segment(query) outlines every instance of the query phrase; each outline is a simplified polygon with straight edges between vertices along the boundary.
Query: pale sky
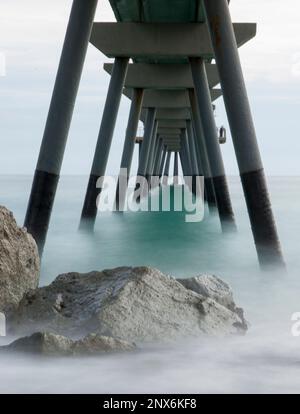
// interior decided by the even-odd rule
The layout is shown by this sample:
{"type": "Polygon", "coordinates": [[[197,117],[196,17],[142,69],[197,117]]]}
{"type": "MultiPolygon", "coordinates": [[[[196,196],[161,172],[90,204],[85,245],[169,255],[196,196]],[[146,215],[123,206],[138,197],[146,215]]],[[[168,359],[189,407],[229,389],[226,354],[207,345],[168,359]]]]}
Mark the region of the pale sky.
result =
{"type": "MultiPolygon", "coordinates": [[[[72,0],[0,0],[0,67],[5,57],[6,65],[6,76],[0,76],[0,134],[1,150],[0,174],[32,174],[34,170],[47,114],[72,0]]],[[[299,31],[300,11],[300,2],[296,0],[231,0],[231,11],[234,22],[258,22],[258,36],[240,49],[242,61],[259,142],[266,172],[271,175],[300,175],[299,155],[300,151],[300,141],[298,121],[300,117],[300,35],[299,31]]],[[[62,174],[89,174],[102,114],[109,78],[102,69],[102,63],[109,60],[90,44],[87,56],[65,155],[62,174]]],[[[129,108],[129,100],[123,97],[114,137],[108,169],[109,173],[116,173],[119,166],[129,108]]],[[[230,136],[228,142],[222,149],[227,174],[237,174],[237,167],[230,136]]],[[[99,0],[96,21],[115,21],[108,0],[99,0]]],[[[221,97],[217,102],[217,124],[228,126],[221,97]]]]}

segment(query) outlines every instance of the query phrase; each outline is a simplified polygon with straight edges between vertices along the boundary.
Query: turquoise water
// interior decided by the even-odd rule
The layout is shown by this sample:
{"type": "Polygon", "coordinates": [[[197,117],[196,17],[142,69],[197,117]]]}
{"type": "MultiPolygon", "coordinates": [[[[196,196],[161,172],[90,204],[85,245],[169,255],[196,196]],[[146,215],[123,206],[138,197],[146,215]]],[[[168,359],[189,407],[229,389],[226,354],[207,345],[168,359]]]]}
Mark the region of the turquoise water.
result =
{"type": "MultiPolygon", "coordinates": [[[[203,272],[226,272],[229,263],[230,273],[241,271],[246,267],[257,272],[256,258],[244,204],[241,198],[239,182],[234,178],[231,183],[231,191],[240,233],[237,237],[226,236],[222,235],[217,215],[212,217],[207,214],[205,220],[199,223],[186,223],[183,214],[173,213],[126,213],[122,215],[117,214],[99,213],[94,234],[88,236],[77,232],[87,178],[83,177],[63,177],[60,183],[44,253],[41,284],[49,283],[58,273],[74,270],[83,271],[113,267],[121,265],[148,265],[155,266],[176,276],[186,276],[203,272]],[[237,246],[240,260],[236,260],[237,246]],[[242,240],[245,248],[240,244],[242,240]]],[[[23,223],[27,200],[31,183],[30,177],[0,177],[0,202],[12,210],[19,224],[23,223]]]]}
{"type": "MultiPolygon", "coordinates": [[[[291,335],[291,315],[300,310],[299,295],[300,284],[298,271],[300,262],[299,245],[300,223],[300,177],[269,177],[269,185],[284,254],[288,267],[288,274],[260,273],[239,180],[234,177],[229,179],[231,195],[239,232],[235,235],[222,235],[217,216],[207,215],[203,223],[186,223],[182,213],[151,213],[99,214],[94,234],[88,235],[77,232],[87,177],[63,177],[60,183],[42,264],[41,285],[48,284],[60,273],[75,271],[83,272],[126,265],[147,265],[156,267],[176,277],[188,277],[207,272],[218,275],[232,286],[236,300],[244,309],[251,326],[248,334],[243,338],[220,341],[208,340],[177,344],[167,348],[151,348],[130,356],[100,358],[95,361],[87,360],[65,361],[63,374],[58,366],[41,360],[36,366],[28,359],[9,361],[0,360],[3,370],[13,363],[14,373],[10,372],[5,384],[0,382],[0,391],[41,392],[228,392],[300,392],[300,339],[291,335]],[[28,366],[31,370],[32,382],[26,381],[28,366]],[[66,378],[72,378],[71,383],[67,383],[66,378]]],[[[0,181],[0,203],[12,209],[19,224],[23,223],[31,181],[30,177],[1,176],[0,181]]]]}

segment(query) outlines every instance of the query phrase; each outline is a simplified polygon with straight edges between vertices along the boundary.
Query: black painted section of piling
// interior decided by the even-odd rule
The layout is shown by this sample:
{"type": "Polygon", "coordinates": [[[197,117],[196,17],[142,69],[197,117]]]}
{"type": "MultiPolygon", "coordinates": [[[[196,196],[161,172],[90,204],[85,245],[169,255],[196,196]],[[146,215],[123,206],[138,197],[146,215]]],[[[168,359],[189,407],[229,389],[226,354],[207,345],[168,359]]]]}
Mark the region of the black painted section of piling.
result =
{"type": "Polygon", "coordinates": [[[241,179],[244,191],[248,211],[260,265],[264,268],[276,265],[276,266],[285,267],[284,261],[277,232],[265,178],[264,171],[265,170],[261,169],[256,171],[244,173],[241,174],[241,179]]]}
{"type": "Polygon", "coordinates": [[[148,184],[149,186],[151,182],[151,179],[152,175],[148,173],[146,173],[144,177],[145,177],[148,184]]]}
{"type": "Polygon", "coordinates": [[[80,224],[79,227],[80,230],[89,230],[87,231],[93,230],[97,214],[97,197],[101,192],[101,188],[96,187],[99,177],[95,175],[91,174],[89,178],[86,194],[82,211],[80,224]]]}
{"type": "Polygon", "coordinates": [[[213,208],[217,208],[216,199],[215,193],[213,180],[212,177],[206,177],[204,178],[205,192],[205,200],[209,206],[209,207],[213,208]]]}
{"type": "Polygon", "coordinates": [[[28,207],[25,219],[24,225],[35,240],[37,244],[40,256],[42,256],[43,249],[44,247],[51,215],[55,197],[55,195],[59,179],[59,175],[52,174],[47,172],[36,170],[34,176],[30,198],[28,203],[28,207]]]}
{"type": "Polygon", "coordinates": [[[220,219],[223,232],[224,231],[235,231],[236,227],[234,217],[227,181],[225,176],[212,177],[215,191],[215,195],[219,214],[220,219]]]}
{"type": "Polygon", "coordinates": [[[126,180],[127,182],[126,189],[122,189],[125,190],[125,194],[120,192],[120,176],[117,183],[115,201],[115,212],[124,212],[124,203],[126,198],[126,194],[128,186],[129,177],[128,174],[126,180]]]}
{"type": "Polygon", "coordinates": [[[191,177],[192,185],[192,189],[191,189],[193,194],[196,196],[197,194],[197,175],[192,175],[191,177]]]}
{"type": "Polygon", "coordinates": [[[33,182],[24,225],[37,241],[40,255],[42,254],[50,219],[65,149],[78,89],[94,19],[97,4],[97,0],[84,1],[80,0],[74,0],[68,24],[52,96],[46,124],[35,174],[33,182]]]}
{"type": "MultiPolygon", "coordinates": [[[[140,191],[140,193],[136,199],[136,203],[139,204],[141,201],[141,199],[144,195],[145,197],[145,189],[143,188],[141,183],[137,181],[135,187],[135,192],[140,191]]],[[[149,175],[145,174],[145,175],[140,174],[138,177],[140,177],[140,179],[145,178],[149,186],[149,184],[150,180],[149,175]]]]}

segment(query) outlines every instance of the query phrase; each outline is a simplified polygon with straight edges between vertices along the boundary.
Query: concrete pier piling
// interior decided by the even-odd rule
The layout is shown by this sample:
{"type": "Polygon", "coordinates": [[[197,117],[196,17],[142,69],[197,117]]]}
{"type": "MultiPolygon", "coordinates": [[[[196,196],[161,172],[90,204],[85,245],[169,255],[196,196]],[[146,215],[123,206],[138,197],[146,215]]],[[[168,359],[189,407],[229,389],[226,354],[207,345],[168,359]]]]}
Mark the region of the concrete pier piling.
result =
{"type": "MultiPolygon", "coordinates": [[[[144,135],[138,167],[137,176],[137,180],[142,179],[147,179],[147,171],[150,153],[152,145],[152,141],[155,127],[156,115],[156,108],[148,108],[144,130],[144,135]]],[[[140,191],[144,195],[144,190],[142,187],[140,191]]],[[[140,187],[140,183],[137,181],[137,188],[140,187]]],[[[137,201],[141,200],[139,197],[137,201]]]]}
{"type": "Polygon", "coordinates": [[[116,58],[110,82],[104,109],[99,133],[92,166],[81,216],[80,228],[86,230],[93,230],[97,212],[97,199],[101,192],[101,187],[97,188],[97,182],[100,177],[104,177],[110,149],[116,121],[125,80],[129,58],[116,58]]]}
{"type": "Polygon", "coordinates": [[[200,150],[199,151],[199,146],[196,145],[195,132],[194,134],[193,124],[191,120],[186,120],[187,130],[188,139],[190,144],[191,151],[193,152],[193,162],[195,166],[195,170],[198,175],[203,176],[204,176],[204,172],[202,164],[200,150]]]}
{"type": "Polygon", "coordinates": [[[179,181],[178,176],[179,176],[179,172],[178,157],[178,153],[176,150],[174,153],[174,175],[173,173],[174,179],[174,185],[178,185],[179,181]]]}
{"type": "Polygon", "coordinates": [[[213,110],[210,95],[209,87],[203,58],[190,58],[191,69],[195,87],[195,94],[198,104],[201,122],[204,133],[204,137],[206,142],[207,153],[209,158],[217,205],[223,231],[236,229],[233,212],[225,172],[223,161],[217,135],[217,128],[215,122],[213,110]]]}
{"type": "Polygon", "coordinates": [[[185,155],[187,167],[188,176],[192,176],[193,175],[192,166],[192,158],[190,150],[187,133],[186,129],[182,129],[181,132],[181,142],[183,150],[185,155]]]}
{"type": "Polygon", "coordinates": [[[153,176],[156,177],[156,182],[155,180],[154,187],[155,187],[159,186],[160,182],[160,167],[164,150],[163,149],[164,146],[163,139],[161,136],[159,136],[156,154],[153,170],[153,176]]]}
{"type": "Polygon", "coordinates": [[[206,199],[210,210],[214,210],[218,208],[216,198],[214,185],[210,163],[208,156],[206,144],[204,137],[204,133],[200,119],[200,116],[194,89],[189,89],[189,96],[193,121],[196,148],[202,163],[205,185],[206,199]]]}
{"type": "MultiPolygon", "coordinates": [[[[181,147],[179,154],[180,161],[183,173],[184,178],[189,176],[189,170],[187,164],[186,153],[185,155],[184,149],[185,148],[181,147]]],[[[185,179],[185,184],[187,185],[188,183],[185,179]]]]}
{"type": "MultiPolygon", "coordinates": [[[[127,172],[127,184],[129,178],[136,139],[137,132],[139,119],[141,114],[142,105],[144,90],[140,88],[135,88],[133,92],[133,98],[131,102],[131,106],[129,116],[126,132],[124,145],[121,162],[120,169],[120,175],[125,169],[127,172]]],[[[116,199],[115,206],[117,211],[123,211],[126,197],[126,193],[120,191],[120,177],[117,186],[116,195],[116,199]]],[[[127,188],[127,185],[125,190],[124,186],[124,192],[127,188]]]]}
{"type": "Polygon", "coordinates": [[[146,178],[150,188],[150,183],[153,172],[155,153],[158,142],[157,129],[158,131],[158,122],[159,121],[155,120],[153,129],[152,134],[151,141],[147,163],[146,172],[146,178]]]}
{"type": "Polygon", "coordinates": [[[260,265],[264,268],[274,264],[280,266],[284,266],[284,261],[278,236],[269,196],[262,162],[259,150],[252,116],[239,56],[235,34],[233,28],[227,0],[204,0],[204,7],[220,78],[225,105],[238,164],[245,197],[260,265]]]}
{"type": "Polygon", "coordinates": [[[158,144],[156,157],[154,165],[154,172],[153,170],[154,175],[159,176],[159,171],[160,163],[162,158],[164,142],[163,144],[163,138],[161,137],[159,137],[159,141],[158,144]]]}
{"type": "Polygon", "coordinates": [[[24,225],[36,240],[40,255],[42,254],[46,238],[60,173],[66,144],[81,76],[98,0],[74,0],[70,16],[56,79],[38,160],[27,209],[24,225]]]}
{"type": "Polygon", "coordinates": [[[182,166],[183,172],[185,178],[185,182],[190,191],[194,193],[195,195],[195,190],[193,187],[193,167],[191,159],[190,148],[188,144],[188,138],[187,134],[186,129],[182,129],[181,138],[181,143],[180,158],[182,166]]]}
{"type": "Polygon", "coordinates": [[[193,182],[191,182],[191,180],[193,181],[193,168],[192,159],[190,151],[190,148],[188,140],[187,131],[186,129],[182,129],[181,132],[181,141],[182,157],[184,165],[184,176],[185,176],[187,180],[186,181],[189,186],[189,190],[193,192],[193,182]]]}
{"type": "Polygon", "coordinates": [[[163,177],[164,168],[166,160],[167,154],[167,148],[165,144],[163,147],[163,148],[161,160],[159,170],[159,177],[161,181],[162,175],[163,177]]]}
{"type": "MultiPolygon", "coordinates": [[[[187,130],[188,136],[191,141],[191,146],[193,150],[194,154],[194,159],[196,175],[199,177],[203,177],[204,183],[204,187],[200,190],[204,192],[203,193],[204,203],[205,201],[208,205],[207,191],[208,191],[205,187],[205,175],[202,160],[199,144],[196,139],[195,129],[193,125],[193,121],[189,119],[189,120],[186,121],[187,125],[187,130]]],[[[215,208],[216,204],[214,192],[214,188],[212,186],[213,195],[213,199],[214,203],[213,205],[215,208]]],[[[211,185],[213,185],[212,182],[211,185]]]]}
{"type": "Polygon", "coordinates": [[[170,168],[171,152],[169,151],[167,151],[166,161],[164,169],[163,178],[163,185],[167,185],[168,184],[169,172],[170,168]]]}
{"type": "Polygon", "coordinates": [[[200,189],[201,188],[197,188],[198,178],[200,175],[204,175],[199,173],[199,164],[198,164],[196,148],[193,131],[192,130],[191,121],[187,120],[187,141],[189,146],[190,158],[191,162],[192,184],[192,191],[195,195],[199,193],[200,189]]]}

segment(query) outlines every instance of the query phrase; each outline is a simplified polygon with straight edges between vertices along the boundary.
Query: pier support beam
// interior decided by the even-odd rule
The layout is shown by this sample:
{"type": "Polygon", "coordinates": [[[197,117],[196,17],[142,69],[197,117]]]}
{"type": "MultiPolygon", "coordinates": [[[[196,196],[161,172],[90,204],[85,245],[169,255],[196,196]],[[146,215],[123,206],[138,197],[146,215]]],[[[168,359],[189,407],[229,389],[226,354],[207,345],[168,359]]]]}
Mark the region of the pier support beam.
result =
{"type": "Polygon", "coordinates": [[[202,58],[190,58],[191,69],[195,87],[195,92],[199,109],[201,122],[204,134],[211,170],[214,185],[216,200],[223,231],[236,229],[235,225],[234,216],[232,207],[221,153],[217,135],[217,130],[214,117],[210,94],[205,68],[204,61],[202,58]]]}
{"type": "Polygon", "coordinates": [[[138,168],[137,176],[146,177],[147,170],[150,153],[152,141],[153,134],[155,126],[155,121],[156,109],[154,108],[149,108],[147,112],[146,122],[145,122],[143,142],[142,144],[139,163],[138,168]]]}
{"type": "Polygon", "coordinates": [[[149,184],[150,186],[151,177],[153,173],[154,162],[155,154],[157,148],[158,142],[157,132],[158,128],[158,122],[159,121],[155,120],[151,139],[151,143],[149,151],[149,155],[147,163],[146,173],[146,177],[149,184]]]}
{"type": "Polygon", "coordinates": [[[208,206],[210,210],[215,210],[217,207],[217,203],[216,199],[213,179],[211,170],[210,161],[208,157],[207,150],[206,142],[205,142],[203,129],[201,123],[199,111],[197,103],[194,89],[189,89],[189,96],[191,107],[193,122],[193,127],[195,134],[195,140],[197,152],[199,159],[201,159],[203,170],[205,185],[206,198],[208,206]]]}
{"type": "Polygon", "coordinates": [[[101,192],[101,188],[96,188],[96,184],[99,178],[104,176],[108,159],[110,149],[120,102],[126,76],[129,58],[116,58],[110,82],[98,138],[89,180],[84,203],[81,218],[80,228],[92,230],[93,229],[97,213],[97,197],[101,192]]]}
{"type": "Polygon", "coordinates": [[[43,251],[60,174],[66,144],[81,76],[98,0],[90,0],[86,1],[74,0],[65,38],[47,120],[29,200],[24,225],[36,241],[41,255],[43,251]]]}
{"type": "Polygon", "coordinates": [[[192,161],[189,143],[188,140],[187,131],[186,129],[182,129],[181,132],[181,141],[184,152],[186,156],[188,171],[189,175],[192,175],[192,161]]]}
{"type": "Polygon", "coordinates": [[[154,189],[160,185],[160,167],[162,159],[163,153],[163,149],[164,145],[162,137],[159,137],[158,139],[158,143],[157,148],[156,155],[153,168],[153,176],[155,177],[155,181],[153,182],[152,183],[154,189]]]}
{"type": "MultiPolygon", "coordinates": [[[[156,109],[154,108],[148,108],[147,115],[144,130],[144,136],[138,166],[137,177],[142,177],[147,178],[147,171],[150,154],[152,142],[153,135],[155,127],[156,109]]],[[[143,187],[140,191],[141,194],[144,194],[144,190],[143,187]]],[[[141,186],[138,182],[136,186],[141,186]]],[[[141,199],[138,197],[137,202],[141,199]]]]}
{"type": "Polygon", "coordinates": [[[159,176],[159,169],[162,156],[163,150],[163,139],[160,137],[159,137],[157,149],[154,165],[153,171],[153,175],[155,176],[159,176]]]}
{"type": "Polygon", "coordinates": [[[198,163],[196,147],[195,143],[194,136],[192,129],[191,121],[187,119],[187,136],[190,155],[191,164],[192,180],[192,191],[196,196],[197,192],[197,178],[201,175],[199,172],[199,167],[198,163]]]}
{"type": "Polygon", "coordinates": [[[159,176],[160,180],[163,175],[164,168],[167,155],[167,149],[166,145],[164,145],[161,159],[159,170],[159,176]]]}
{"type": "Polygon", "coordinates": [[[225,105],[229,122],[247,206],[260,265],[263,267],[273,264],[284,266],[284,262],[278,237],[269,196],[262,162],[259,150],[249,102],[239,56],[235,34],[232,25],[228,4],[226,0],[204,0],[205,11],[221,82],[225,105]]]}
{"type": "Polygon", "coordinates": [[[165,166],[163,176],[163,184],[166,185],[168,184],[168,180],[170,167],[171,151],[168,150],[167,153],[165,166]]]}
{"type": "Polygon", "coordinates": [[[195,178],[195,174],[193,160],[193,156],[191,153],[191,148],[189,144],[189,137],[187,131],[187,129],[182,129],[181,136],[181,160],[183,168],[184,175],[186,178],[190,176],[192,181],[189,180],[191,179],[184,179],[190,191],[195,195],[196,193],[195,178]]]}
{"type": "MultiPolygon", "coordinates": [[[[127,178],[126,176],[127,183],[129,178],[134,150],[139,120],[141,112],[144,90],[139,88],[135,88],[133,92],[133,96],[132,100],[131,105],[126,133],[123,151],[122,155],[120,168],[121,170],[120,175],[125,168],[127,171],[127,178]]],[[[126,193],[120,193],[120,181],[121,177],[119,177],[116,194],[116,200],[115,205],[117,211],[123,211],[126,197],[126,193]]]]}
{"type": "Polygon", "coordinates": [[[196,144],[195,135],[193,129],[192,121],[191,120],[187,120],[186,122],[187,126],[187,132],[188,138],[190,145],[190,147],[193,153],[193,160],[192,160],[196,174],[204,176],[204,174],[202,164],[198,151],[196,144]]]}
{"type": "Polygon", "coordinates": [[[174,179],[174,185],[178,185],[178,177],[179,173],[178,160],[178,153],[176,150],[174,153],[174,175],[173,173],[174,179]]]}
{"type": "Polygon", "coordinates": [[[111,76],[107,95],[102,118],[100,129],[97,142],[91,171],[81,215],[80,228],[84,229],[93,230],[97,214],[97,198],[101,192],[101,188],[96,187],[99,178],[104,177],[110,149],[118,113],[128,65],[129,58],[116,58],[113,71],[111,76]]]}
{"type": "Polygon", "coordinates": [[[187,163],[186,154],[184,153],[184,149],[182,145],[181,148],[179,155],[180,157],[181,167],[182,165],[183,176],[185,177],[189,176],[188,172],[187,163]]]}
{"type": "MultiPolygon", "coordinates": [[[[188,120],[186,121],[187,125],[187,131],[189,139],[191,143],[191,147],[193,148],[194,158],[195,167],[196,175],[200,177],[200,176],[203,177],[204,181],[204,187],[200,189],[203,191],[203,198],[206,203],[207,201],[207,191],[205,188],[205,177],[199,146],[197,142],[195,134],[195,130],[193,126],[193,122],[192,120],[188,120]]],[[[216,205],[216,201],[215,200],[213,184],[211,183],[213,192],[214,208],[216,205]]]]}
{"type": "MultiPolygon", "coordinates": [[[[187,177],[191,177],[193,181],[194,173],[193,168],[192,157],[188,140],[187,130],[182,128],[181,133],[181,141],[182,155],[184,160],[185,168],[184,175],[187,177]]],[[[192,187],[189,187],[190,191],[194,192],[195,189],[193,187],[193,182],[191,184],[188,180],[189,185],[192,185],[192,187]]]]}

